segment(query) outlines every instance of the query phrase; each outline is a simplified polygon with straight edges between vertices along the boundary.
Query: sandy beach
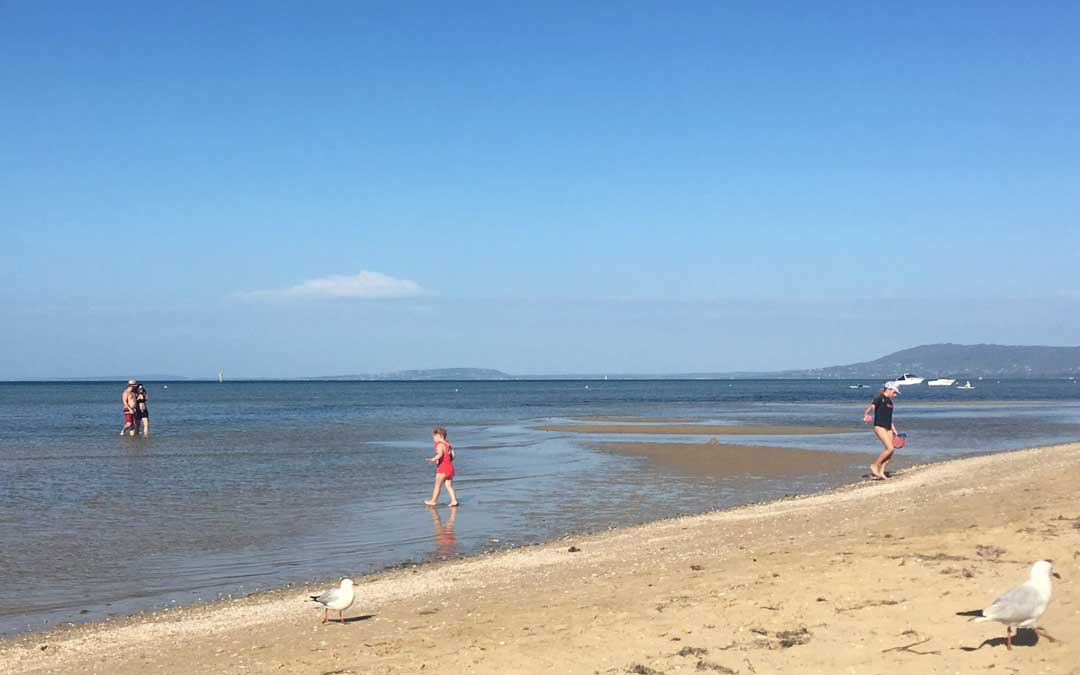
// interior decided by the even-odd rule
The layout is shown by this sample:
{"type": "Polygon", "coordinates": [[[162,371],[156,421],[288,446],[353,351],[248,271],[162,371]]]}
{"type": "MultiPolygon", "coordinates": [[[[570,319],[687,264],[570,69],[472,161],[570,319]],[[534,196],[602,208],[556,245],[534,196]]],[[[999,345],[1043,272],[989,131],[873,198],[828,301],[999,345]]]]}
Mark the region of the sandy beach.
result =
{"type": "Polygon", "coordinates": [[[290,589],[0,641],[0,673],[458,673],[782,673],[1080,673],[1080,507],[1075,499],[1080,443],[962,459],[909,469],[887,482],[863,482],[826,493],[659,522],[431,566],[400,569],[358,579],[358,599],[343,624],[319,625],[320,613],[304,600],[324,586],[290,589]],[[988,605],[999,593],[1026,579],[1031,562],[1050,557],[1064,579],[1055,582],[1054,598],[1040,625],[1061,641],[1053,643],[1023,631],[1011,652],[1004,645],[1004,628],[995,623],[971,623],[954,613],[988,605]]]}

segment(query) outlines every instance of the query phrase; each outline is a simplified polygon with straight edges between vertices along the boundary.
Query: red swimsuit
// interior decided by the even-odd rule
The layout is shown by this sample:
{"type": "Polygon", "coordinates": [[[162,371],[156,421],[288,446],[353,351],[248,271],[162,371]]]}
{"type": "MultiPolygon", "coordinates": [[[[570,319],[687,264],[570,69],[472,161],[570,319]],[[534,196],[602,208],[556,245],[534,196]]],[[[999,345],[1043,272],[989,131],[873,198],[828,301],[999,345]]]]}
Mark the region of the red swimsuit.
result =
{"type": "Polygon", "coordinates": [[[451,459],[452,447],[447,441],[434,441],[435,452],[438,452],[439,444],[447,446],[436,468],[436,474],[443,474],[446,480],[452,480],[455,474],[452,457],[451,459]]]}

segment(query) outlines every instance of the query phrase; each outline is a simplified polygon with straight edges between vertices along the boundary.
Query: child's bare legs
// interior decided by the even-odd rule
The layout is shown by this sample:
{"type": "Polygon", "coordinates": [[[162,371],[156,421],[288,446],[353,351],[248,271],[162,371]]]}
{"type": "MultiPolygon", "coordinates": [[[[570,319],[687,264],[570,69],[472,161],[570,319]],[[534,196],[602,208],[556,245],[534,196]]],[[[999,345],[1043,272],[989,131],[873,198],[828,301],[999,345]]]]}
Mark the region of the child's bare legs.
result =
{"type": "Polygon", "coordinates": [[[452,479],[445,481],[445,486],[448,493],[451,499],[449,506],[458,506],[458,501],[454,489],[452,485],[452,479]]]}
{"type": "Polygon", "coordinates": [[[894,451],[892,443],[891,432],[882,427],[874,426],[874,432],[885,447],[870,468],[872,474],[878,478],[888,478],[885,474],[885,466],[892,456],[894,451]]]}
{"type": "MultiPolygon", "coordinates": [[[[423,502],[429,506],[435,506],[441,490],[442,485],[445,481],[445,474],[437,473],[435,477],[433,492],[430,500],[423,502]]],[[[448,483],[447,486],[452,496],[452,489],[448,483]]]]}

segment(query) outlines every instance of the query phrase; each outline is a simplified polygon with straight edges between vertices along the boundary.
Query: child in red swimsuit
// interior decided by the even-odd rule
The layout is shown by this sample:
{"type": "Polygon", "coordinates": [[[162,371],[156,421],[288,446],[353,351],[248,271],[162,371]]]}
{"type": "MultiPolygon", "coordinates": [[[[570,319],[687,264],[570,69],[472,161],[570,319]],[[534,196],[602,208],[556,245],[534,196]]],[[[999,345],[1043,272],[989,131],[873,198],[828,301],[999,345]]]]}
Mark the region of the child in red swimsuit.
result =
{"type": "Polygon", "coordinates": [[[436,464],[436,471],[434,487],[431,499],[423,503],[429,506],[435,506],[441,490],[444,484],[451,499],[450,507],[455,507],[459,505],[452,484],[455,473],[453,464],[454,456],[454,451],[446,439],[447,433],[446,427],[438,426],[433,431],[433,439],[435,455],[427,459],[428,463],[436,464]]]}

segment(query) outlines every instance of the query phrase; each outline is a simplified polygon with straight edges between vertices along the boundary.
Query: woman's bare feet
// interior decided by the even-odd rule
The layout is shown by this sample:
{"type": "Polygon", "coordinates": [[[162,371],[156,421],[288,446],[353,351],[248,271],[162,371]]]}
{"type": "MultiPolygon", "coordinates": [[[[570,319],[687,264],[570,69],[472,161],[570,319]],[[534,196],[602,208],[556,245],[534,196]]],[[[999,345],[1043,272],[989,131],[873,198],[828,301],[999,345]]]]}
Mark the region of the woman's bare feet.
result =
{"type": "Polygon", "coordinates": [[[426,500],[423,503],[428,506],[432,507],[437,505],[436,501],[426,500]]]}
{"type": "Polygon", "coordinates": [[[870,464],[870,471],[874,479],[878,479],[882,480],[886,479],[886,477],[878,466],[877,464],[870,464]]]}
{"type": "Polygon", "coordinates": [[[456,501],[449,504],[450,507],[456,507],[459,505],[456,501]]]}

